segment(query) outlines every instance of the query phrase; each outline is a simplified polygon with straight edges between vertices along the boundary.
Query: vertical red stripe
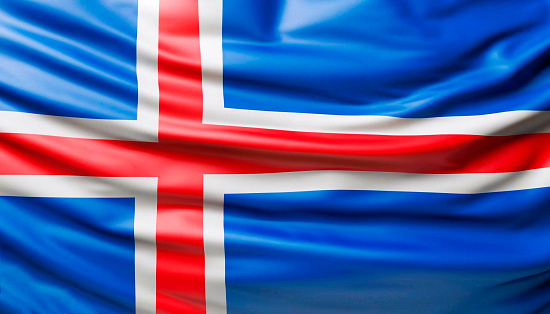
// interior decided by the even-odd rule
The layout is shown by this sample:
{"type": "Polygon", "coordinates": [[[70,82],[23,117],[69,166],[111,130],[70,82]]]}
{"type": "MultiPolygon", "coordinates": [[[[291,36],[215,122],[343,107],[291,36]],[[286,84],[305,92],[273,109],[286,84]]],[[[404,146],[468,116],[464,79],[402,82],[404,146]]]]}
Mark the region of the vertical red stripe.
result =
{"type": "MultiPolygon", "coordinates": [[[[175,151],[168,150],[167,154],[175,161],[184,158],[181,162],[182,167],[174,167],[171,176],[178,176],[171,180],[169,176],[158,179],[161,184],[166,184],[166,190],[159,194],[157,245],[158,250],[157,283],[157,313],[205,313],[204,270],[204,256],[202,234],[202,169],[191,166],[197,161],[190,157],[178,157],[177,147],[175,151]],[[174,187],[170,182],[182,185],[174,187]]],[[[202,112],[202,100],[198,16],[198,4],[196,0],[160,0],[159,47],[160,128],[159,133],[161,144],[169,135],[192,131],[188,125],[190,121],[196,125],[200,124],[202,112]]]]}

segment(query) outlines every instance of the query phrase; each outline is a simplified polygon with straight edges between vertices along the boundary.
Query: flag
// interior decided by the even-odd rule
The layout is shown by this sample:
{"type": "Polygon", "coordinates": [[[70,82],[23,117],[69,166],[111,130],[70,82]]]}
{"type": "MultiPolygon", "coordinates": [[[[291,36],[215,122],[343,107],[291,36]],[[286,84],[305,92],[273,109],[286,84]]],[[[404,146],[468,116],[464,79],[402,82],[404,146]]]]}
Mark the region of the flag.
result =
{"type": "Polygon", "coordinates": [[[0,1],[0,313],[545,313],[550,311],[550,133],[550,1],[468,1],[289,0],[283,1],[227,0],[102,0],[0,1]]]}

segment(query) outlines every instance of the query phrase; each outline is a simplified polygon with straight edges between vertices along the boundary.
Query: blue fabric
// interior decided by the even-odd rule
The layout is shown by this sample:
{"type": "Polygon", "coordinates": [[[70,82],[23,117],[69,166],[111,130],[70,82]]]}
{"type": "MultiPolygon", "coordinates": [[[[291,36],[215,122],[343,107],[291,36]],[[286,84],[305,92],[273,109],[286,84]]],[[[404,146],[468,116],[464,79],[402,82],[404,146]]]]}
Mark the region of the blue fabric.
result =
{"type": "Polygon", "coordinates": [[[550,110],[550,1],[498,0],[398,0],[394,1],[380,0],[232,0],[223,2],[223,36],[224,92],[225,107],[254,110],[349,115],[383,115],[412,118],[446,116],[476,115],[517,110],[550,110]]]}
{"type": "Polygon", "coordinates": [[[103,119],[137,119],[136,40],[137,32],[137,0],[96,0],[92,1],[52,0],[44,1],[0,0],[0,75],[0,111],[13,111],[60,116],[103,119]]]}
{"type": "Polygon", "coordinates": [[[550,309],[550,187],[528,190],[468,195],[407,192],[357,191],[324,191],[258,194],[233,194],[225,196],[224,211],[227,305],[228,313],[316,313],[547,313],[550,309]]]}
{"type": "Polygon", "coordinates": [[[91,313],[114,314],[135,312],[135,291],[134,198],[101,198],[97,199],[77,198],[41,198],[0,196],[0,313],[91,313]]]}

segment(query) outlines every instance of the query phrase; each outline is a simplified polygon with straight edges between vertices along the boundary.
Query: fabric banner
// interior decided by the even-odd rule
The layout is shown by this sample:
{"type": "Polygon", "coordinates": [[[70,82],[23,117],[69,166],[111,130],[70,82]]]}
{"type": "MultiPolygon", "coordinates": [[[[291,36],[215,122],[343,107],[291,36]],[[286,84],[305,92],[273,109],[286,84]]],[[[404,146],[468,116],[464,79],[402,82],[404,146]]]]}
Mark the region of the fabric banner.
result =
{"type": "Polygon", "coordinates": [[[550,313],[550,26],[550,1],[306,0],[259,1],[255,0],[0,0],[0,313],[230,313],[550,313]]]}

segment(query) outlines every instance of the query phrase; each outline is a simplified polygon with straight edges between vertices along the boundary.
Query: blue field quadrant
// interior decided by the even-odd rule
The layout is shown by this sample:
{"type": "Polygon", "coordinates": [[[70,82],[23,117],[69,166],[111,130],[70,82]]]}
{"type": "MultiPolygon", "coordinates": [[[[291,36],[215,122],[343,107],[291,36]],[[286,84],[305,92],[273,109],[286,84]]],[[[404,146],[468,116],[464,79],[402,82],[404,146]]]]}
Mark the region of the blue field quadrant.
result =
{"type": "Polygon", "coordinates": [[[525,190],[476,194],[467,194],[342,190],[272,193],[228,194],[224,196],[225,286],[228,313],[312,313],[529,313],[548,311],[550,296],[550,250],[550,187],[525,190]]]}
{"type": "Polygon", "coordinates": [[[54,0],[51,1],[0,1],[0,95],[0,113],[7,111],[77,118],[124,120],[133,120],[137,119],[138,95],[136,68],[136,52],[138,0],[112,0],[90,1],[54,0]]]}
{"type": "Polygon", "coordinates": [[[1,257],[0,274],[2,290],[0,294],[0,312],[5,313],[136,313],[135,279],[135,255],[134,232],[135,202],[134,198],[94,198],[26,197],[0,196],[0,243],[1,257]]]}
{"type": "Polygon", "coordinates": [[[463,0],[441,1],[422,0],[388,1],[379,0],[367,1],[358,0],[324,1],[301,0],[283,1],[232,0],[223,2],[222,44],[223,48],[223,98],[225,108],[280,112],[338,115],[373,115],[412,118],[479,115],[518,110],[550,110],[550,61],[549,57],[550,5],[549,1],[471,1],[463,0]]]}

